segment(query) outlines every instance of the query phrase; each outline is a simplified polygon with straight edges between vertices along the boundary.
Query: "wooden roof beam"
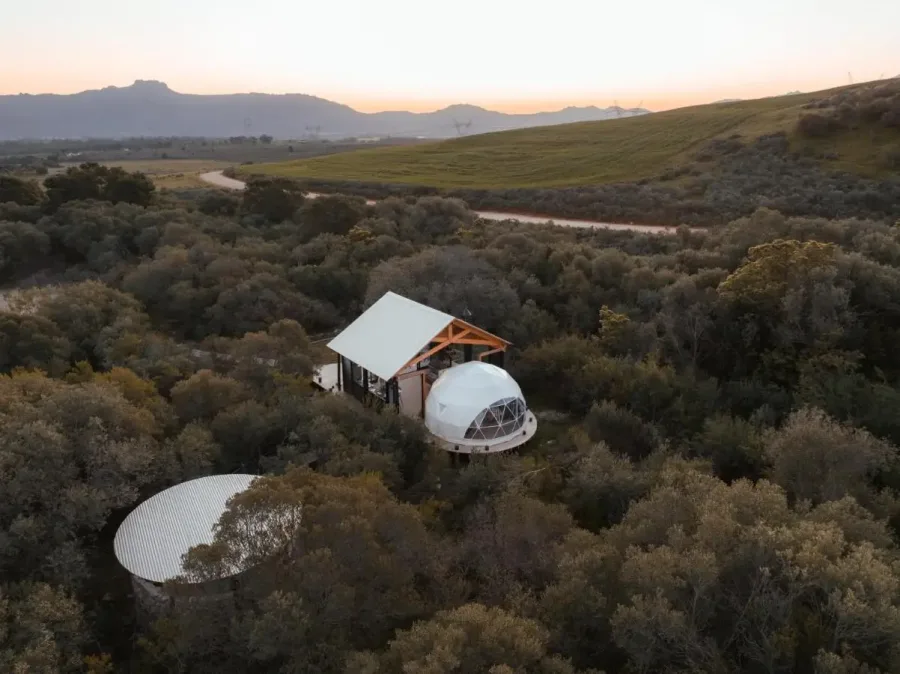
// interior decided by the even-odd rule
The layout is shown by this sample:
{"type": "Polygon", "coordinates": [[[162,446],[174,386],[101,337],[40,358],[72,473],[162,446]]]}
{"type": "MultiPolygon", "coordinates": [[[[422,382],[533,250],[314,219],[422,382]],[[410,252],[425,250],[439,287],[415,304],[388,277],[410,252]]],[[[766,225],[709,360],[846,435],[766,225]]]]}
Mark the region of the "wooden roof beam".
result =
{"type": "Polygon", "coordinates": [[[473,331],[465,327],[458,332],[454,332],[454,325],[447,326],[449,336],[440,340],[435,346],[420,354],[407,363],[402,370],[413,366],[453,344],[475,344],[482,345],[486,343],[474,337],[470,337],[473,331]]]}

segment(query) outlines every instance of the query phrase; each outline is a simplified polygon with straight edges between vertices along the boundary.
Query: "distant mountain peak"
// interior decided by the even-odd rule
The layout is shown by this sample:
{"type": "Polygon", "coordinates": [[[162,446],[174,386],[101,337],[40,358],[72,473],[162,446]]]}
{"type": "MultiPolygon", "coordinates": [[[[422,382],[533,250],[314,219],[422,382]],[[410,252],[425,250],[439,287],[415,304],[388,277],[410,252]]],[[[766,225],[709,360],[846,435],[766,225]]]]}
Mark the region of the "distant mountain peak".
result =
{"type": "Polygon", "coordinates": [[[101,91],[110,92],[129,92],[149,94],[172,94],[176,93],[164,82],[156,80],[143,80],[139,79],[134,81],[131,85],[123,87],[112,86],[104,87],[101,91]]]}
{"type": "Polygon", "coordinates": [[[135,81],[128,89],[145,92],[162,93],[175,93],[165,82],[154,80],[139,80],[141,79],[135,81]]]}
{"type": "Polygon", "coordinates": [[[474,105],[470,104],[453,104],[443,109],[444,111],[449,112],[459,113],[474,112],[480,112],[486,110],[479,106],[474,105]]]}
{"type": "Polygon", "coordinates": [[[643,110],[570,106],[562,111],[508,114],[465,103],[455,104],[434,112],[414,113],[401,111],[370,113],[359,112],[347,106],[304,94],[255,94],[251,93],[215,95],[185,94],[173,90],[163,81],[138,79],[128,86],[114,86],[67,95],[25,96],[0,96],[0,140],[22,138],[123,138],[133,136],[188,136],[221,137],[264,133],[280,138],[302,139],[311,135],[330,139],[354,136],[400,136],[441,138],[555,124],[598,120],[641,114],[643,110]]]}

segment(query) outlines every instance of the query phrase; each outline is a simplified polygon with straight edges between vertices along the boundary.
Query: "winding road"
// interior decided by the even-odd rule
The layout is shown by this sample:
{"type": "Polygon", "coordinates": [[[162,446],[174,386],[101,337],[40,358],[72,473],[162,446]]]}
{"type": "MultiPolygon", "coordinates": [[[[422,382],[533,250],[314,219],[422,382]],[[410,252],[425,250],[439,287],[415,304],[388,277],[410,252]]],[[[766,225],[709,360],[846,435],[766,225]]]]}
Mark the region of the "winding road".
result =
{"type": "MultiPolygon", "coordinates": [[[[531,215],[494,211],[474,211],[483,219],[495,221],[514,220],[525,223],[536,224],[546,224],[551,223],[559,226],[579,228],[594,228],[627,231],[633,231],[657,234],[674,234],[677,228],[654,225],[620,224],[586,220],[556,218],[547,216],[531,215]]],[[[200,174],[200,179],[217,187],[234,190],[243,190],[246,186],[245,182],[225,176],[221,170],[200,174]]],[[[308,197],[315,198],[322,195],[315,193],[308,193],[308,197]]]]}

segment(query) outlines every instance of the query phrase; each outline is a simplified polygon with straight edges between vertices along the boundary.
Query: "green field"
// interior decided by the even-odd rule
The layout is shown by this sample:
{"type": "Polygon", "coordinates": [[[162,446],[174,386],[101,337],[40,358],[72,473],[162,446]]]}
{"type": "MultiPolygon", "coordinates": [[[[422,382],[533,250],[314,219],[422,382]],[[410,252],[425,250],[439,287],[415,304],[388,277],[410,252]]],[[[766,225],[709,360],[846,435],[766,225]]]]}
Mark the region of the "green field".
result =
{"type": "MultiPolygon", "coordinates": [[[[792,132],[805,103],[832,95],[839,89],[820,92],[746,101],[690,107],[638,117],[485,134],[409,147],[379,148],[304,160],[242,167],[244,175],[258,174],[317,179],[424,185],[442,188],[560,187],[635,180],[657,176],[666,169],[689,163],[694,152],[713,138],[739,134],[747,140],[778,131],[788,131],[796,148],[813,143],[795,138],[792,132]]],[[[873,159],[885,142],[884,131],[871,133],[849,132],[817,143],[817,150],[836,154],[832,162],[836,168],[869,175],[877,173],[873,159]]],[[[889,134],[893,143],[897,134],[889,134]]]]}
{"type": "MultiPolygon", "coordinates": [[[[130,172],[140,171],[146,174],[159,189],[211,188],[212,186],[200,179],[199,175],[203,173],[223,169],[232,165],[228,162],[205,159],[150,159],[99,161],[100,164],[111,167],[119,167],[130,172]]],[[[51,175],[70,166],[77,166],[79,162],[65,163],[62,168],[51,171],[51,175]]]]}

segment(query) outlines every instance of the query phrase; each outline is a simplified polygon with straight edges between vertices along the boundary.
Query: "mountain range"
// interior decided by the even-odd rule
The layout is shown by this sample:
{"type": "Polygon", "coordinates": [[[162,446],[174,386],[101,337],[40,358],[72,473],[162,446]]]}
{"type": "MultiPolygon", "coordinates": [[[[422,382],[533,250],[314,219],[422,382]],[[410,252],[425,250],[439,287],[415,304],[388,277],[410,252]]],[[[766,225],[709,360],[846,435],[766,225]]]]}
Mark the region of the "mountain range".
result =
{"type": "Polygon", "coordinates": [[[401,136],[438,138],[582,121],[593,121],[649,113],[643,108],[569,107],[559,111],[528,114],[507,114],[469,105],[454,105],[434,112],[418,113],[402,111],[363,113],[342,104],[304,94],[279,95],[256,93],[220,95],[195,95],[175,92],[162,82],[139,80],[126,87],[109,87],[69,95],[39,94],[0,95],[0,140],[63,138],[119,138],[141,136],[170,136],[223,137],[267,134],[279,138],[301,138],[312,135],[330,138],[353,136],[401,136]]]}

